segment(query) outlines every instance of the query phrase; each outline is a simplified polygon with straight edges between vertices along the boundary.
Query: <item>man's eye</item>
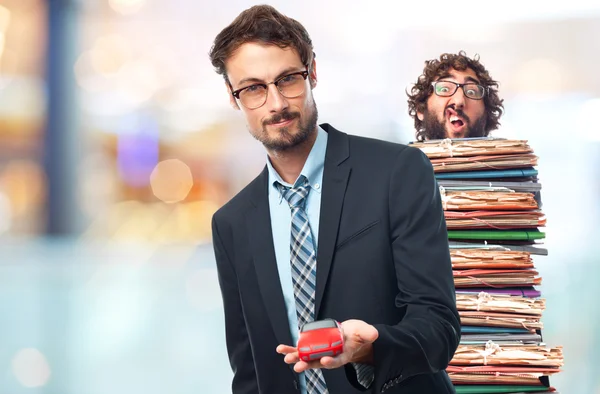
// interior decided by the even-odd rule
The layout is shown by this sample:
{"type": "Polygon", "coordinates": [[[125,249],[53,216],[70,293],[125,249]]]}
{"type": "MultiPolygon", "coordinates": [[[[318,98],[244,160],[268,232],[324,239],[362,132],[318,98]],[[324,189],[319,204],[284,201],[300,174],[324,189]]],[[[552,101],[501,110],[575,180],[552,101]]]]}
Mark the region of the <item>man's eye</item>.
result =
{"type": "Polygon", "coordinates": [[[300,78],[298,74],[291,74],[293,75],[288,75],[284,77],[278,81],[278,86],[291,86],[298,82],[300,78]]]}
{"type": "Polygon", "coordinates": [[[245,89],[249,92],[256,92],[258,90],[262,89],[262,86],[258,85],[253,85],[245,89]]]}

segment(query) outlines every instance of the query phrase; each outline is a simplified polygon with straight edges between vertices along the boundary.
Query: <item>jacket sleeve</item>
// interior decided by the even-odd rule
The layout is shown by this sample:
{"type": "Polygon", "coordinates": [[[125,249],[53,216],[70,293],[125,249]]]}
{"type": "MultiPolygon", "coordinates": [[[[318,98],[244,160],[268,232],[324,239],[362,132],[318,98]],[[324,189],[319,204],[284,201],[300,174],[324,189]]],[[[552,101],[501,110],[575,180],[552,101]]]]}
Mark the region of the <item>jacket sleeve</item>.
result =
{"type": "Polygon", "coordinates": [[[221,238],[216,217],[213,215],[212,228],[213,244],[217,267],[219,283],[221,291],[224,309],[227,350],[231,367],[234,374],[232,384],[232,394],[249,394],[258,392],[258,385],[251,348],[245,323],[238,285],[237,276],[228,253],[231,248],[231,240],[221,238]]]}
{"type": "Polygon", "coordinates": [[[449,250],[447,231],[440,194],[431,163],[425,154],[416,148],[408,147],[401,151],[394,165],[390,182],[389,210],[391,239],[398,291],[395,301],[396,307],[405,311],[404,317],[397,325],[375,325],[380,335],[373,345],[375,374],[372,390],[379,393],[382,388],[396,385],[414,375],[437,372],[446,368],[458,346],[460,339],[460,320],[456,307],[456,297],[449,250]]]}

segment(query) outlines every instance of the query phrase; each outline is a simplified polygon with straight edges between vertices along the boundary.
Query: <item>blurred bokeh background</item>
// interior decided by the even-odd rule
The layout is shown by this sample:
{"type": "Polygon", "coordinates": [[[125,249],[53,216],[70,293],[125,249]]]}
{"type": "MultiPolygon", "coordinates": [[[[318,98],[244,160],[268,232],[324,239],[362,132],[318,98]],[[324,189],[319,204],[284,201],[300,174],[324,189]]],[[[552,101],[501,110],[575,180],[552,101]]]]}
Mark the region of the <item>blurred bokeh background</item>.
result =
{"type": "MultiPolygon", "coordinates": [[[[214,73],[207,54],[215,35],[253,2],[238,0],[0,0],[0,393],[116,394],[121,393],[228,393],[231,374],[225,352],[222,311],[210,238],[210,216],[264,167],[265,151],[247,133],[241,114],[231,109],[221,77],[214,73]]],[[[464,49],[469,56],[478,53],[494,79],[498,80],[506,111],[496,136],[527,139],[538,155],[549,255],[534,257],[543,278],[542,292],[547,301],[543,334],[548,345],[564,345],[565,369],[551,381],[563,393],[600,393],[600,285],[600,261],[597,246],[600,240],[600,77],[600,2],[577,0],[553,4],[539,0],[484,3],[469,0],[452,4],[439,0],[420,2],[274,1],[269,3],[302,22],[313,37],[320,83],[314,92],[321,118],[345,132],[405,143],[414,139],[413,123],[407,113],[405,92],[420,74],[424,60],[464,49]]]]}

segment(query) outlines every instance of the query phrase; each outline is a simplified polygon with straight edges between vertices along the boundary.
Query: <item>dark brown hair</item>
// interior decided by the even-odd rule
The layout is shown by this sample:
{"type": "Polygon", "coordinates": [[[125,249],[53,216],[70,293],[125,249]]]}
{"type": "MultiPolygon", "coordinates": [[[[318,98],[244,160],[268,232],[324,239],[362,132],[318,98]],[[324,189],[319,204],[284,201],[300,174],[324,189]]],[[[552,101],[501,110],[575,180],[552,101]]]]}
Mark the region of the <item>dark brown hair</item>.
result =
{"type": "Polygon", "coordinates": [[[297,21],[282,14],[270,5],[256,5],[244,11],[228,26],[221,31],[216,37],[209,53],[210,59],[218,74],[222,75],[228,82],[225,66],[226,60],[243,44],[253,42],[277,46],[281,48],[294,48],[298,53],[303,65],[310,67],[315,56],[311,39],[305,28],[297,21]]]}
{"type": "Polygon", "coordinates": [[[417,140],[421,141],[428,139],[427,130],[424,129],[424,123],[418,118],[417,113],[425,113],[427,108],[427,100],[433,92],[432,82],[452,69],[459,71],[464,71],[469,68],[473,70],[480,82],[487,90],[484,96],[485,114],[486,120],[485,125],[485,135],[487,136],[491,130],[497,129],[500,124],[499,120],[503,112],[503,100],[498,97],[498,83],[490,77],[489,73],[479,61],[479,56],[477,55],[472,59],[468,57],[464,51],[461,51],[457,54],[444,53],[437,59],[425,61],[425,66],[423,70],[423,74],[419,77],[416,83],[407,94],[409,98],[408,103],[409,111],[409,115],[413,117],[416,131],[417,140]]]}

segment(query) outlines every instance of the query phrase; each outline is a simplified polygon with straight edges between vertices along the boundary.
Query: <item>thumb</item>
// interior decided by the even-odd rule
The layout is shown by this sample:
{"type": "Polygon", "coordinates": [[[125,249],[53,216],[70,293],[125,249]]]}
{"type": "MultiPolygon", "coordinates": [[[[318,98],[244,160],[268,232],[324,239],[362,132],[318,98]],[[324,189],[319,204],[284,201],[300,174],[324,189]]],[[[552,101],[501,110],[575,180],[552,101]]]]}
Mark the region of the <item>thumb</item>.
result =
{"type": "Polygon", "coordinates": [[[371,343],[375,341],[378,337],[379,335],[378,331],[374,326],[367,324],[365,324],[358,333],[363,342],[370,343],[371,343]]]}

